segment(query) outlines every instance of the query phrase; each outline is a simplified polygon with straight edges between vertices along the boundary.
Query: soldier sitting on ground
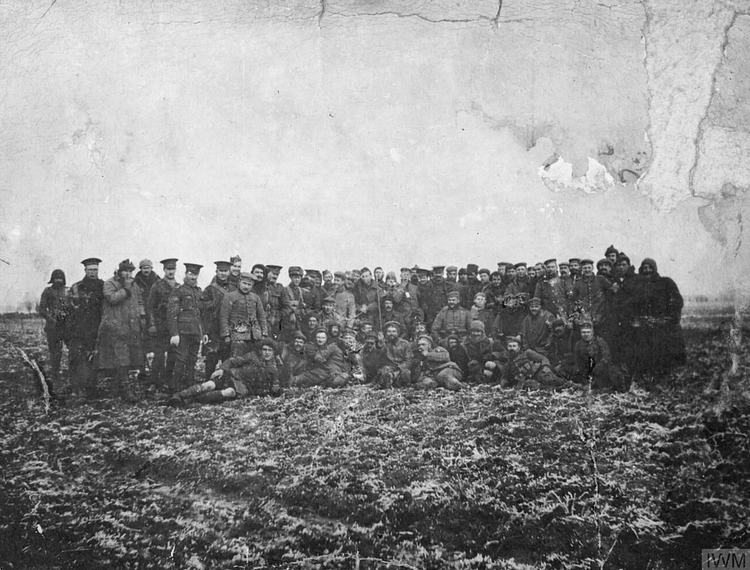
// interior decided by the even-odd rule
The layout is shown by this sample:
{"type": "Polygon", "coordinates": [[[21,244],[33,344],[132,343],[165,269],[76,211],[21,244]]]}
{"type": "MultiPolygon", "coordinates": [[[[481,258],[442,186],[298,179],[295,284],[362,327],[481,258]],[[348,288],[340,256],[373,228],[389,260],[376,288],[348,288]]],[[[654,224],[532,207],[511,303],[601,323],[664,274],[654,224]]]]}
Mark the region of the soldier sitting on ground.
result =
{"type": "Polygon", "coordinates": [[[629,388],[620,368],[612,364],[609,346],[605,340],[594,334],[594,327],[592,321],[585,321],[580,324],[581,340],[576,343],[574,350],[575,370],[572,378],[574,382],[581,384],[587,384],[591,381],[591,387],[595,389],[606,389],[626,392],[629,388]]]}
{"type": "Polygon", "coordinates": [[[388,321],[384,327],[384,333],[383,365],[378,371],[378,379],[381,388],[402,387],[410,385],[412,380],[410,370],[413,364],[413,352],[409,342],[401,338],[402,328],[401,324],[395,321],[388,321]]]}
{"type": "Polygon", "coordinates": [[[530,349],[521,350],[521,338],[510,336],[505,339],[509,360],[504,371],[503,386],[525,389],[553,388],[565,386],[569,383],[559,377],[550,366],[549,360],[539,353],[530,349]]]}
{"type": "Polygon", "coordinates": [[[439,386],[452,391],[459,391],[463,386],[461,382],[463,375],[459,367],[454,362],[450,361],[450,356],[447,350],[434,344],[431,337],[423,334],[417,341],[417,371],[419,375],[415,385],[422,389],[431,389],[439,386]]]}
{"type": "Polygon", "coordinates": [[[314,342],[306,345],[305,350],[307,364],[305,372],[292,378],[292,385],[302,387],[320,386],[334,388],[343,387],[348,383],[350,376],[344,356],[338,345],[334,343],[327,344],[328,334],[325,328],[319,327],[314,334],[314,342]]]}
{"type": "Polygon", "coordinates": [[[260,341],[260,354],[253,351],[230,358],[222,363],[221,367],[211,375],[211,379],[205,382],[191,386],[170,397],[165,404],[174,407],[182,407],[192,400],[199,403],[218,403],[229,400],[250,395],[258,396],[279,395],[281,391],[278,370],[275,357],[276,351],[276,343],[269,338],[260,341]]]}

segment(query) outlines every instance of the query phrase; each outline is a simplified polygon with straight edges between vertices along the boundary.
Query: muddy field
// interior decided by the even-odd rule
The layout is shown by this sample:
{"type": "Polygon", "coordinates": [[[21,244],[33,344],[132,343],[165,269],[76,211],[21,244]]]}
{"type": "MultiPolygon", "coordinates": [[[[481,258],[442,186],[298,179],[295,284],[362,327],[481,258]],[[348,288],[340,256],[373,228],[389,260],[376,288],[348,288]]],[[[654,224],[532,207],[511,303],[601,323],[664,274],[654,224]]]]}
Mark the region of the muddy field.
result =
{"type": "Polygon", "coordinates": [[[149,399],[133,407],[107,398],[90,405],[71,399],[45,413],[32,376],[11,343],[38,359],[46,356],[39,321],[3,320],[0,332],[0,568],[484,568],[624,568],[679,569],[699,567],[701,548],[750,547],[750,424],[746,345],[738,376],[729,378],[726,327],[730,313],[714,309],[686,322],[690,365],[653,385],[635,386],[627,394],[587,394],[583,390],[552,393],[473,387],[459,393],[373,390],[365,386],[336,390],[289,391],[281,397],[244,400],[211,407],[166,408],[149,399]],[[725,379],[720,390],[710,388],[725,379]]]}

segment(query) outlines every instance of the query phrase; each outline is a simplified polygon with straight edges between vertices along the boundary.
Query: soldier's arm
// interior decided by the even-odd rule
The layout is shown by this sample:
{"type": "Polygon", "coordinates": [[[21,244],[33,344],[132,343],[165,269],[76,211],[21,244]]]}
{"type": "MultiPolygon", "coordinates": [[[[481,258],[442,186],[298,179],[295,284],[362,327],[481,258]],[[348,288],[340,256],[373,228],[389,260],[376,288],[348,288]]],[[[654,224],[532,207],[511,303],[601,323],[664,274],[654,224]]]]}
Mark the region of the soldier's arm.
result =
{"type": "Polygon", "coordinates": [[[224,338],[230,336],[229,318],[231,311],[231,307],[230,294],[225,294],[222,299],[219,311],[219,321],[220,337],[224,338]]]}
{"type": "Polygon", "coordinates": [[[267,317],[266,313],[264,309],[262,300],[256,294],[257,302],[257,313],[262,335],[264,336],[268,336],[268,328],[267,317]]]}
{"type": "Polygon", "coordinates": [[[51,318],[49,310],[49,298],[50,296],[49,289],[45,288],[41,296],[41,297],[38,309],[39,314],[48,322],[51,318]]]}
{"type": "Polygon", "coordinates": [[[159,294],[157,288],[158,282],[151,288],[146,304],[146,315],[149,327],[155,327],[156,325],[154,314],[156,308],[158,303],[159,294]]]}
{"type": "Polygon", "coordinates": [[[178,315],[180,311],[180,298],[176,288],[169,296],[167,304],[167,324],[170,336],[173,337],[179,335],[178,319],[178,315]]]}
{"type": "Polygon", "coordinates": [[[110,305],[117,305],[122,303],[128,298],[128,291],[123,287],[118,286],[118,284],[112,281],[105,281],[103,289],[103,293],[104,297],[110,305]]]}
{"type": "Polygon", "coordinates": [[[280,313],[282,317],[288,317],[293,313],[293,309],[291,303],[291,298],[289,293],[286,287],[283,287],[281,291],[280,304],[280,313]]]}

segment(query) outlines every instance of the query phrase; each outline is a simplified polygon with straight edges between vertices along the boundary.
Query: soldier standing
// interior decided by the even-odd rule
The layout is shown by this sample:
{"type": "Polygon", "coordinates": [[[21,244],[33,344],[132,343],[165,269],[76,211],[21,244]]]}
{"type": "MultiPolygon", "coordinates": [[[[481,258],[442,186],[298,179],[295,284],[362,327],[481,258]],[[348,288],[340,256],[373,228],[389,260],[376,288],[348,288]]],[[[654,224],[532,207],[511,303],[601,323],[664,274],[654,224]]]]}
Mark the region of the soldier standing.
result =
{"type": "Polygon", "coordinates": [[[299,287],[303,273],[301,267],[293,266],[288,269],[290,280],[290,284],[284,288],[284,299],[281,310],[281,340],[288,344],[292,342],[295,331],[300,330],[303,316],[306,311],[303,295],[303,290],[299,287]]]}
{"type": "Polygon", "coordinates": [[[71,384],[77,389],[81,389],[90,397],[95,396],[96,386],[96,377],[93,364],[99,327],[102,315],[103,293],[104,281],[98,278],[98,271],[101,260],[97,258],[88,258],[80,262],[84,265],[85,277],[71,287],[71,298],[73,309],[69,323],[69,349],[71,384]]]}
{"type": "Polygon", "coordinates": [[[203,354],[205,358],[205,374],[206,382],[210,379],[219,361],[224,361],[229,358],[230,348],[228,344],[222,341],[220,332],[221,328],[219,314],[222,301],[225,295],[238,289],[229,281],[231,263],[224,261],[215,261],[216,273],[210,284],[203,293],[203,318],[206,328],[205,332],[208,336],[208,341],[203,348],[203,354]]]}
{"type": "Polygon", "coordinates": [[[152,286],[146,304],[146,310],[148,329],[154,355],[151,372],[154,389],[163,390],[171,380],[174,365],[175,353],[170,347],[170,336],[167,318],[168,299],[173,289],[177,287],[175,277],[177,258],[168,258],[161,261],[164,272],[164,277],[160,279],[152,286]]]}
{"type": "Polygon", "coordinates": [[[269,332],[269,336],[277,340],[280,336],[282,311],[288,302],[288,298],[285,295],[283,286],[277,282],[282,266],[270,264],[265,266],[267,271],[266,281],[267,279],[268,306],[267,317],[269,332]]]}
{"type": "Polygon", "coordinates": [[[100,370],[113,370],[115,374],[115,389],[127,402],[134,402],[136,398],[127,384],[129,370],[141,368],[143,364],[142,332],[145,322],[145,309],[140,294],[140,289],[135,285],[132,276],[135,266],[127,259],[120,263],[113,277],[105,282],[103,288],[104,299],[102,317],[97,339],[96,352],[96,367],[100,370]]]}
{"type": "Polygon", "coordinates": [[[197,285],[197,281],[202,265],[185,263],[185,275],[183,284],[173,289],[168,299],[167,316],[167,321],[170,337],[170,343],[175,349],[175,364],[170,387],[173,392],[179,391],[194,383],[195,366],[202,340],[207,341],[204,331],[201,312],[201,301],[202,291],[197,285]]]}
{"type": "Polygon", "coordinates": [[[244,272],[240,276],[239,289],[226,294],[222,300],[219,314],[220,334],[225,344],[230,347],[230,357],[240,356],[250,351],[257,346],[260,341],[268,336],[268,332],[266,316],[260,297],[251,291],[256,278],[253,274],[244,272]]]}
{"type": "Polygon", "coordinates": [[[62,357],[63,345],[68,343],[67,321],[71,310],[70,292],[66,285],[65,273],[59,269],[54,269],[49,282],[50,286],[43,291],[38,309],[45,322],[44,328],[48,344],[50,355],[51,379],[53,384],[59,382],[60,365],[62,357]]]}

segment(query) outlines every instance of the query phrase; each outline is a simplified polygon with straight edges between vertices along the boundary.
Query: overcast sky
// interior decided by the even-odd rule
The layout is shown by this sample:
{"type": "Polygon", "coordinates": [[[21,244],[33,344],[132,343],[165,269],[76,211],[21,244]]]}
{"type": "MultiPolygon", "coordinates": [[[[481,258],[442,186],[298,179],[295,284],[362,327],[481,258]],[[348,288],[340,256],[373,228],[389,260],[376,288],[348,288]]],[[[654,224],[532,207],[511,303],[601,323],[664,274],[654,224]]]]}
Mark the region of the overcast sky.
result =
{"type": "Polygon", "coordinates": [[[393,271],[403,265],[478,264],[494,270],[498,261],[537,261],[552,257],[601,257],[610,243],[630,254],[635,264],[648,255],[688,294],[708,293],[731,286],[733,277],[723,270],[732,259],[732,246],[716,240],[718,222],[697,198],[661,212],[632,185],[619,185],[616,167],[648,164],[645,77],[636,52],[641,36],[623,37],[622,52],[609,52],[610,62],[596,63],[570,54],[598,48],[587,38],[563,33],[556,47],[539,46],[534,58],[512,37],[489,35],[483,23],[458,27],[429,25],[417,19],[394,18],[386,24],[355,20],[322,30],[311,23],[246,22],[242,24],[168,22],[165,14],[127,14],[106,5],[79,10],[57,5],[42,19],[40,10],[12,14],[5,19],[5,51],[0,54],[7,80],[0,108],[0,260],[0,290],[6,310],[14,310],[27,294],[37,299],[55,267],[65,269],[69,284],[82,277],[82,258],[102,257],[101,277],[108,278],[122,258],[159,260],[168,256],[209,266],[198,283],[205,286],[213,273],[212,262],[239,253],[248,269],[255,262],[331,270],[378,265],[393,271]],[[573,165],[575,178],[585,175],[589,156],[611,168],[615,183],[594,182],[588,192],[568,187],[556,192],[544,185],[538,169],[560,156],[573,165]],[[634,70],[626,77],[611,74],[612,65],[634,70]],[[714,219],[713,235],[703,224],[714,219]]]}

